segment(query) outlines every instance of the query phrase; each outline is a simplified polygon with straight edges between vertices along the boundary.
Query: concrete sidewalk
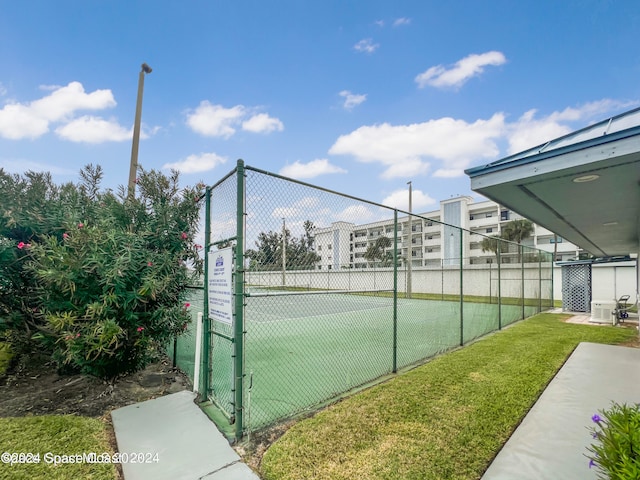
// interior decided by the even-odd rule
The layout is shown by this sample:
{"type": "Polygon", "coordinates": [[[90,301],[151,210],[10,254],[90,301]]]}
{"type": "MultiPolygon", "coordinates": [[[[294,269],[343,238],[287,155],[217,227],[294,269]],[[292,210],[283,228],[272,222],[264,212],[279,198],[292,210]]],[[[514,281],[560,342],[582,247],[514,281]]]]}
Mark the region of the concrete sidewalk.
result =
{"type": "Polygon", "coordinates": [[[188,391],[179,392],[114,410],[111,414],[119,451],[122,454],[143,454],[145,462],[139,463],[122,463],[125,480],[196,480],[200,479],[213,480],[259,480],[258,476],[244,463],[211,421],[194,402],[195,394],[188,391]]]}
{"type": "Polygon", "coordinates": [[[599,411],[610,407],[612,402],[632,404],[640,402],[640,349],[581,342],[545,390],[486,471],[481,480],[585,480],[597,478],[596,469],[590,469],[587,448],[593,441],[589,429],[593,424],[591,417],[599,411]]]}

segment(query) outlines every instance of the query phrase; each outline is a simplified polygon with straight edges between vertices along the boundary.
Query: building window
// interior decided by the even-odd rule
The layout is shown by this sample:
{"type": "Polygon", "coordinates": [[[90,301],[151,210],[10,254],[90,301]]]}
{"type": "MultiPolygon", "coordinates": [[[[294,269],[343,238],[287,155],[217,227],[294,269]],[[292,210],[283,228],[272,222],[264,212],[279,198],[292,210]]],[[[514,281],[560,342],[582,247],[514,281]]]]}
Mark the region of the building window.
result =
{"type": "Polygon", "coordinates": [[[501,212],[501,221],[505,221],[509,220],[509,212],[508,210],[504,210],[502,211],[501,212]]]}
{"type": "Polygon", "coordinates": [[[487,258],[486,261],[487,264],[491,264],[493,263],[493,259],[491,258],[487,258]]]}
{"type": "Polygon", "coordinates": [[[426,248],[427,253],[432,253],[433,251],[433,249],[432,248],[428,248],[427,250],[426,248]]]}
{"type": "Polygon", "coordinates": [[[432,240],[433,238],[433,236],[427,236],[428,241],[429,240],[432,240]]]}
{"type": "Polygon", "coordinates": [[[331,270],[332,269],[332,265],[328,265],[328,270],[331,270]]]}
{"type": "Polygon", "coordinates": [[[426,226],[430,227],[433,226],[433,222],[427,222],[426,226]]]}
{"type": "Polygon", "coordinates": [[[487,228],[486,231],[486,233],[491,233],[493,232],[493,228],[487,228]]]}
{"type": "Polygon", "coordinates": [[[551,244],[558,243],[562,243],[563,241],[563,239],[562,238],[558,236],[557,239],[553,237],[550,238],[549,243],[551,244]]]}
{"type": "Polygon", "coordinates": [[[470,215],[470,219],[469,217],[470,220],[474,220],[474,215],[470,215]]]}
{"type": "Polygon", "coordinates": [[[322,270],[322,266],[320,265],[318,265],[318,270],[322,270]]]}
{"type": "Polygon", "coordinates": [[[328,246],[327,244],[327,249],[330,250],[332,250],[332,246],[330,243],[328,246]]]}
{"type": "Polygon", "coordinates": [[[486,213],[486,218],[490,218],[492,217],[492,213],[486,213]]]}
{"type": "Polygon", "coordinates": [[[321,251],[322,249],[321,245],[318,245],[318,251],[321,251]]]}

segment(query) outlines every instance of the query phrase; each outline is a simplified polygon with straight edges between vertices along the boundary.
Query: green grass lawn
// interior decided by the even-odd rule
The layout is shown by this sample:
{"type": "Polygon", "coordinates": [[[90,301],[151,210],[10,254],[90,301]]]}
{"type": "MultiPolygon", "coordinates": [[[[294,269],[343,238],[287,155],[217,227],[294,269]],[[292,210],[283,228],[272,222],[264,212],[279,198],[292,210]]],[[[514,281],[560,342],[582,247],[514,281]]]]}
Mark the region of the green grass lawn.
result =
{"type": "Polygon", "coordinates": [[[441,356],[422,366],[340,402],[295,425],[265,453],[261,468],[264,478],[277,480],[296,479],[478,479],[572,351],[581,342],[617,344],[638,335],[635,329],[566,324],[560,315],[541,314],[463,348],[441,356]]]}
{"type": "Polygon", "coordinates": [[[39,463],[9,465],[4,457],[0,465],[0,479],[22,480],[43,479],[77,479],[112,480],[118,478],[115,465],[82,463],[55,465],[46,461],[45,454],[50,453],[50,461],[56,459],[55,455],[73,455],[94,452],[98,454],[105,452],[113,453],[108,441],[104,422],[99,419],[66,415],[64,416],[38,416],[14,418],[0,418],[0,454],[7,452],[39,454],[39,463]]]}

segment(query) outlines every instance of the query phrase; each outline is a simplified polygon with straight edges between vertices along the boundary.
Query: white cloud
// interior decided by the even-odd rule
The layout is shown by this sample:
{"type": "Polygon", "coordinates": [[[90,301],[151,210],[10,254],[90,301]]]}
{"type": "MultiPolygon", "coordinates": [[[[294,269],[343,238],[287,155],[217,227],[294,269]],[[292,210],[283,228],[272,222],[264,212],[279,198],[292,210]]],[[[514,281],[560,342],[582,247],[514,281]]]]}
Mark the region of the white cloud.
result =
{"type": "Polygon", "coordinates": [[[361,204],[359,205],[354,205],[347,207],[342,211],[336,214],[335,217],[336,220],[349,222],[354,223],[364,223],[371,220],[375,217],[374,213],[367,207],[361,204]]]}
{"type": "Polygon", "coordinates": [[[280,171],[281,175],[297,179],[307,179],[316,177],[320,175],[336,173],[346,173],[346,170],[332,164],[326,159],[316,159],[305,164],[298,161],[284,167],[280,171]]]}
{"type": "Polygon", "coordinates": [[[366,94],[354,94],[348,90],[344,90],[340,92],[339,91],[339,95],[345,99],[344,102],[343,107],[348,110],[352,110],[355,106],[359,105],[365,101],[367,96],[366,94]]]}
{"type": "MultiPolygon", "coordinates": [[[[99,117],[87,116],[83,116],[55,129],[55,133],[63,139],[68,140],[73,142],[100,143],[112,141],[116,142],[130,140],[132,139],[132,131],[122,127],[115,119],[106,120],[99,117]]],[[[145,134],[141,133],[141,138],[145,138],[145,134]]]]}
{"type": "Polygon", "coordinates": [[[359,161],[366,163],[380,163],[387,169],[382,173],[383,178],[408,177],[424,174],[430,166],[427,160],[437,160],[442,163],[441,168],[447,170],[457,170],[461,172],[473,161],[482,158],[493,158],[500,153],[496,142],[504,133],[504,115],[498,112],[487,120],[478,120],[472,123],[447,117],[416,124],[394,126],[387,123],[370,126],[363,126],[348,134],[340,136],[328,152],[334,155],[352,155],[359,161]]]}
{"type": "Polygon", "coordinates": [[[209,171],[222,164],[226,163],[227,159],[214,153],[201,153],[197,155],[190,155],[185,159],[172,163],[167,163],[162,166],[162,169],[174,169],[186,174],[209,171]]]}
{"type": "Polygon", "coordinates": [[[0,159],[0,167],[9,173],[23,173],[28,171],[41,172],[49,172],[54,175],[77,175],[77,171],[55,165],[51,165],[23,159],[0,159]]]}
{"type": "Polygon", "coordinates": [[[278,119],[270,116],[264,112],[259,114],[255,115],[242,123],[242,128],[244,130],[256,133],[270,133],[274,131],[283,131],[284,129],[283,123],[278,119]]]}
{"type": "Polygon", "coordinates": [[[579,107],[568,107],[561,111],[557,111],[536,119],[537,109],[532,109],[526,112],[515,122],[508,125],[507,136],[509,144],[508,153],[514,154],[545,143],[575,130],[575,126],[571,125],[572,122],[582,122],[596,118],[600,120],[602,116],[617,110],[637,106],[638,102],[622,102],[608,99],[601,100],[587,103],[579,107]]]}
{"type": "Polygon", "coordinates": [[[246,111],[244,106],[238,105],[231,108],[226,108],[220,105],[213,105],[204,99],[195,110],[187,115],[187,124],[196,132],[206,136],[230,138],[235,132],[234,126],[239,124],[246,111]]]}
{"type": "Polygon", "coordinates": [[[4,96],[6,95],[8,91],[7,90],[1,82],[0,83],[0,97],[4,96]]]}
{"type": "Polygon", "coordinates": [[[375,23],[374,24],[378,26],[379,27],[384,27],[385,23],[385,21],[383,20],[377,20],[373,22],[375,23]]]}
{"type": "MultiPolygon", "coordinates": [[[[394,191],[382,200],[382,204],[395,208],[408,211],[409,203],[409,192],[408,188],[394,191]]],[[[412,211],[417,212],[437,202],[427,194],[417,189],[412,189],[411,199],[412,197],[412,211]]]]}
{"type": "Polygon", "coordinates": [[[255,133],[269,133],[275,131],[282,131],[284,127],[281,121],[264,113],[252,114],[252,109],[239,105],[230,108],[226,108],[221,105],[214,105],[204,99],[196,109],[187,113],[187,124],[191,129],[200,134],[206,136],[228,138],[235,134],[238,127],[241,127],[243,130],[255,133]]]}
{"type": "Polygon", "coordinates": [[[359,41],[354,45],[354,49],[359,52],[367,53],[368,54],[372,54],[379,46],[379,44],[375,44],[371,38],[367,38],[359,41]]]}
{"type": "Polygon", "coordinates": [[[114,107],[116,103],[111,90],[97,90],[87,94],[80,82],[71,82],[65,87],[46,87],[51,93],[42,98],[26,104],[18,103],[11,103],[4,106],[0,111],[0,137],[16,140],[26,138],[35,139],[48,132],[51,123],[67,121],[72,118],[74,113],[79,110],[100,110],[114,107]]]}
{"type": "Polygon", "coordinates": [[[402,17],[394,20],[393,25],[393,27],[403,26],[404,25],[408,25],[411,23],[411,19],[410,18],[402,17]]]}
{"type": "Polygon", "coordinates": [[[492,51],[481,54],[472,54],[460,60],[448,69],[441,65],[434,66],[422,73],[416,76],[415,80],[421,89],[427,85],[440,88],[449,87],[460,87],[468,80],[483,73],[486,66],[498,66],[506,63],[506,58],[503,53],[496,51],[492,51]]]}
{"type": "Polygon", "coordinates": [[[295,217],[301,212],[297,208],[291,207],[278,207],[273,210],[271,216],[275,218],[290,218],[295,217]]]}

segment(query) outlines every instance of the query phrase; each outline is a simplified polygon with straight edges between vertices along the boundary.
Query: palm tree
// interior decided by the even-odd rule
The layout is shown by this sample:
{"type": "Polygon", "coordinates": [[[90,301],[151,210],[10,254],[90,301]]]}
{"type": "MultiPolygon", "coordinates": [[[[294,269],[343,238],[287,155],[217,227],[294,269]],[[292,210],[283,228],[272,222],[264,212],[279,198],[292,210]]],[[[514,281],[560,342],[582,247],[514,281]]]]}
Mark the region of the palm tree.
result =
{"type": "MultiPolygon", "coordinates": [[[[512,242],[519,244],[524,240],[530,237],[534,231],[533,223],[529,220],[525,219],[520,219],[518,220],[513,220],[504,225],[502,229],[501,237],[512,242]]],[[[518,250],[518,263],[521,263],[521,247],[518,250]]]]}
{"type": "Polygon", "coordinates": [[[489,237],[484,237],[480,245],[483,252],[493,252],[496,256],[496,260],[498,257],[498,251],[501,238],[499,235],[494,235],[489,237]]]}

